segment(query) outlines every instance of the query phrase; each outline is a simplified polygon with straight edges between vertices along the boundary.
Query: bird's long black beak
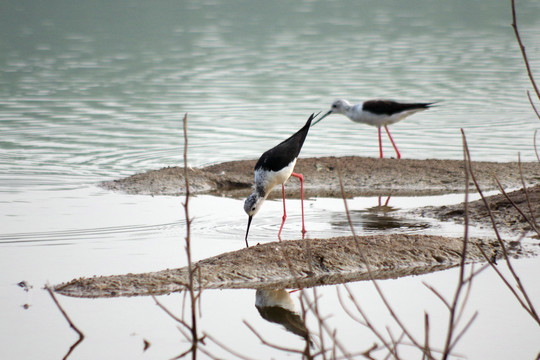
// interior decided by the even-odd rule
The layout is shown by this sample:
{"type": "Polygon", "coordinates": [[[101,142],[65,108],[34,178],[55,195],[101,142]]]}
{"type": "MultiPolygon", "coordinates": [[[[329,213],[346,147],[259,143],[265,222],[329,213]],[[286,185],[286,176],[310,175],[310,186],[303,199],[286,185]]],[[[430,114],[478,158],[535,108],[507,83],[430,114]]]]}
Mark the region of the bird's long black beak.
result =
{"type": "Polygon", "coordinates": [[[245,239],[246,245],[246,247],[249,247],[248,242],[248,235],[250,226],[253,216],[249,216],[248,219],[248,223],[246,233],[245,239]]]}
{"type": "Polygon", "coordinates": [[[313,126],[329,115],[332,113],[332,110],[330,110],[317,120],[310,125],[313,126]]]}

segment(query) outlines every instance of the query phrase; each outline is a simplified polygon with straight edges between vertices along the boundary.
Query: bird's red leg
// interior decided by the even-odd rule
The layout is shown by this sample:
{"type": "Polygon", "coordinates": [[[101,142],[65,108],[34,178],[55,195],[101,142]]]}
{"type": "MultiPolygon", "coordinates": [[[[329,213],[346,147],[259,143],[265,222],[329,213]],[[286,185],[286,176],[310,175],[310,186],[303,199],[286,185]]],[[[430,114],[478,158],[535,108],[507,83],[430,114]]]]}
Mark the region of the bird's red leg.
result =
{"type": "Polygon", "coordinates": [[[293,172],[291,175],[296,177],[299,178],[301,186],[301,202],[302,222],[302,236],[304,236],[306,232],[304,220],[304,208],[303,203],[304,199],[303,194],[303,185],[304,179],[302,174],[298,174],[293,172]]]}
{"type": "MultiPolygon", "coordinates": [[[[385,124],[385,129],[394,148],[396,152],[397,158],[400,159],[401,157],[400,153],[389,131],[386,125],[385,124]]],[[[379,129],[380,131],[380,128],[379,129]]],[[[380,137],[380,134],[379,135],[380,137]]]]}
{"type": "Polygon", "coordinates": [[[378,136],[380,152],[380,158],[383,158],[383,153],[382,142],[381,133],[381,129],[382,128],[378,127],[378,136]]]}
{"type": "Polygon", "coordinates": [[[281,239],[280,235],[285,221],[287,216],[286,214],[285,197],[285,193],[284,184],[282,184],[283,203],[283,214],[282,221],[280,229],[278,233],[278,238],[280,242],[281,240],[281,239]]]}

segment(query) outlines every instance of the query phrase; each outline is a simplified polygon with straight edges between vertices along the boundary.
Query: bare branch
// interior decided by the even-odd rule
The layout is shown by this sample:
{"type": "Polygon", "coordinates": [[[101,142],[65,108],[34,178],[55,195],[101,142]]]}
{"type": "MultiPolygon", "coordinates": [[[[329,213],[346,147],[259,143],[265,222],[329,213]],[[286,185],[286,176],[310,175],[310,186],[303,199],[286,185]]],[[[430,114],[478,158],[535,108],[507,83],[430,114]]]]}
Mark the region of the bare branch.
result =
{"type": "MultiPolygon", "coordinates": [[[[367,259],[364,253],[361,249],[352,221],[349,211],[342,179],[340,167],[338,162],[337,170],[340,186],[341,193],[348,221],[353,237],[355,240],[357,249],[362,259],[366,266],[367,273],[377,292],[391,316],[398,325],[409,339],[417,346],[417,348],[423,351],[423,347],[412,335],[407,329],[404,323],[400,319],[395,312],[391,306],[380,288],[371,271],[371,268],[367,259]]],[[[397,354],[393,353],[397,359],[398,358],[397,354]]],[[[385,346],[389,345],[386,341],[385,346]]]]}
{"type": "Polygon", "coordinates": [[[425,312],[424,315],[425,338],[424,341],[424,350],[423,359],[433,358],[432,354],[431,353],[431,349],[429,343],[429,329],[430,331],[429,322],[429,314],[425,312]]]}
{"type": "Polygon", "coordinates": [[[342,298],[341,291],[340,293],[339,287],[336,287],[338,298],[338,300],[342,308],[349,317],[353,320],[366,327],[368,327],[367,323],[363,320],[359,318],[349,310],[344,301],[342,298]]]}
{"type": "Polygon", "coordinates": [[[464,282],[465,276],[465,267],[467,250],[469,238],[468,234],[469,226],[468,201],[469,199],[469,175],[472,176],[472,172],[470,155],[464,131],[461,129],[463,145],[465,177],[465,193],[464,208],[465,218],[463,243],[457,289],[455,291],[453,300],[450,307],[447,335],[443,352],[442,359],[446,360],[450,355],[451,349],[455,341],[453,341],[454,333],[461,315],[467,301],[462,301],[462,305],[461,310],[458,310],[459,303],[461,299],[461,293],[465,284],[464,282]]]}
{"type": "Polygon", "coordinates": [[[512,20],[513,18],[512,26],[521,51],[522,55],[526,68],[529,78],[538,98],[540,99],[540,92],[537,86],[530,67],[525,48],[518,30],[516,13],[515,4],[515,0],[511,0],[512,14],[512,20]]]}
{"type": "Polygon", "coordinates": [[[537,147],[536,140],[538,130],[535,130],[533,141],[534,146],[535,154],[537,158],[538,162],[540,162],[540,155],[537,147]]]}
{"type": "MultiPolygon", "coordinates": [[[[348,293],[352,303],[365,321],[366,325],[371,331],[383,344],[385,348],[389,350],[393,350],[391,346],[387,341],[383,335],[379,332],[371,322],[367,316],[367,315],[363,310],[355,299],[353,294],[349,287],[345,284],[344,286],[348,293]]],[[[399,359],[398,358],[397,354],[393,353],[395,359],[399,359]]]]}
{"type": "MultiPolygon", "coordinates": [[[[506,192],[502,186],[502,185],[496,176],[494,176],[494,177],[501,192],[505,197],[524,219],[524,220],[528,222],[532,229],[536,231],[537,232],[539,232],[540,230],[538,230],[534,219],[534,213],[531,207],[530,206],[530,199],[529,201],[527,191],[526,193],[527,200],[529,204],[529,209],[531,213],[532,217],[532,221],[519,207],[510,197],[506,192]]],[[[526,192],[525,187],[524,190],[526,192]]]]}
{"type": "Polygon", "coordinates": [[[248,360],[254,360],[233,350],[210,335],[209,334],[204,332],[204,336],[224,350],[228,352],[234,356],[239,359],[248,360]]]}
{"type": "Polygon", "coordinates": [[[519,153],[518,154],[518,160],[520,175],[520,177],[524,192],[526,197],[527,203],[531,217],[532,225],[533,229],[537,232],[538,235],[540,235],[540,229],[538,229],[536,221],[536,217],[534,211],[532,207],[530,198],[524,178],[521,160],[519,153]]]}
{"type": "Polygon", "coordinates": [[[447,308],[449,310],[451,309],[451,305],[450,304],[435,288],[428,284],[424,282],[422,282],[424,285],[425,286],[435,294],[443,303],[447,308]]]}
{"type": "Polygon", "coordinates": [[[527,91],[527,95],[532,108],[533,108],[534,111],[537,117],[540,119],[540,114],[536,108],[532,99],[530,95],[530,93],[531,92],[527,91]]]}
{"type": "Polygon", "coordinates": [[[522,298],[505,277],[488,257],[484,250],[477,244],[479,250],[485,259],[491,266],[503,282],[509,289],[516,298],[520,304],[527,312],[532,317],[540,324],[540,321],[536,315],[531,310],[522,298]]]}
{"type": "Polygon", "coordinates": [[[165,306],[160,302],[158,300],[153,294],[152,297],[154,300],[157,306],[161,308],[166,314],[182,325],[189,330],[191,329],[189,324],[185,322],[185,321],[174,314],[165,306]]]}
{"type": "Polygon", "coordinates": [[[50,285],[45,285],[45,289],[47,290],[51,297],[53,301],[68,323],[71,328],[79,335],[79,339],[72,345],[66,354],[63,359],[68,359],[68,358],[73,351],[84,339],[84,335],[71,320],[70,318],[60,304],[57,299],[53,291],[49,286],[50,285]]]}
{"type": "Polygon", "coordinates": [[[450,347],[450,352],[454,347],[459,341],[472,324],[476,318],[478,314],[478,312],[475,312],[473,316],[471,317],[467,323],[463,328],[458,334],[455,338],[450,347]]]}
{"type": "Polygon", "coordinates": [[[270,347],[278,350],[287,352],[292,353],[303,354],[303,351],[301,350],[290,348],[285,347],[275,344],[269,342],[264,339],[247,321],[243,320],[243,322],[256,336],[263,344],[270,347]]]}

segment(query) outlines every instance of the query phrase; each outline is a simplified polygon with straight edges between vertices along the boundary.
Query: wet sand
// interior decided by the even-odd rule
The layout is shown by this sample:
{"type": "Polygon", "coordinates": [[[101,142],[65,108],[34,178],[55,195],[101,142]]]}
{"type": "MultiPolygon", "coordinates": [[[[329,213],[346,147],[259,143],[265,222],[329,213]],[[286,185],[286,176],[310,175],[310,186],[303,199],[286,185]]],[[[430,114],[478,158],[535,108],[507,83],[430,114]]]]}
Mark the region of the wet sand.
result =
{"type": "MultiPolygon", "coordinates": [[[[357,242],[351,237],[286,241],[269,243],[227,253],[197,262],[196,267],[202,276],[197,286],[203,288],[295,288],[370,279],[364,259],[368,259],[373,278],[382,279],[431,272],[457,266],[460,262],[463,239],[428,235],[389,234],[359,237],[357,242]]],[[[307,196],[341,197],[338,172],[339,168],[347,196],[399,195],[404,196],[438,195],[465,191],[463,162],[450,160],[404,160],[351,157],[325,157],[319,158],[299,159],[295,171],[305,175],[305,192],[307,196]]],[[[55,286],[55,290],[62,294],[80,297],[101,297],[161,294],[184,290],[187,283],[187,268],[182,268],[150,273],[76,279],[68,283],[55,286]]],[[[523,215],[502,195],[490,196],[487,200],[500,231],[534,234],[540,219],[540,163],[521,163],[521,169],[527,189],[527,195],[522,189],[509,194],[513,202],[522,210],[523,215]]],[[[229,162],[187,171],[192,194],[217,194],[229,196],[246,196],[251,190],[255,160],[229,162]]],[[[135,194],[160,195],[180,195],[185,193],[184,168],[176,167],[152,171],[101,184],[104,188],[135,194]]],[[[518,188],[522,186],[519,163],[473,162],[473,170],[483,191],[497,189],[495,175],[505,188],[518,188]]],[[[417,215],[432,217],[444,221],[463,222],[465,215],[463,203],[453,206],[429,207],[412,210],[417,215]]],[[[494,235],[491,239],[474,239],[468,248],[467,258],[469,262],[485,261],[477,246],[481,246],[490,257],[501,255],[494,235]]],[[[469,203],[468,217],[472,225],[492,226],[483,201],[469,203]]],[[[296,180],[287,183],[288,196],[299,197],[300,186],[296,180]]],[[[506,244],[515,256],[523,255],[524,251],[519,241],[506,244]]],[[[280,191],[274,191],[272,196],[280,196],[280,191]]],[[[470,191],[476,191],[471,182],[470,191]]]]}
{"type": "MultiPolygon", "coordinates": [[[[351,156],[339,157],[299,158],[294,172],[303,174],[305,178],[304,188],[307,197],[341,197],[338,172],[340,170],[347,196],[371,196],[375,195],[416,196],[437,195],[464,192],[465,186],[465,179],[463,161],[453,160],[438,160],[384,159],[351,156]]],[[[253,182],[253,170],[256,160],[243,160],[222,163],[201,168],[189,168],[188,175],[191,194],[216,194],[240,197],[250,193],[253,182]]],[[[123,179],[104,182],[100,185],[107,189],[134,194],[157,195],[181,195],[185,193],[184,169],[180,167],[168,167],[131,176],[123,179]]],[[[486,162],[473,162],[473,169],[483,191],[496,189],[495,174],[505,188],[514,188],[521,187],[519,164],[515,162],[504,163],[486,162]]],[[[540,184],[540,163],[521,163],[524,179],[527,185],[540,184]]],[[[290,179],[286,185],[287,196],[300,197],[300,185],[296,179],[290,179]]],[[[273,191],[270,197],[281,197],[281,191],[273,191]]]]}
{"type": "MultiPolygon", "coordinates": [[[[502,231],[528,235],[534,238],[540,239],[540,185],[534,186],[507,193],[508,199],[504,194],[500,194],[486,197],[486,201],[493,216],[497,228],[502,231]]],[[[424,216],[435,218],[444,221],[451,221],[463,223],[465,218],[465,205],[462,203],[457,205],[436,207],[426,207],[414,210],[414,212],[424,216]]],[[[492,227],[493,225],[489,212],[483,200],[482,199],[468,203],[468,214],[470,223],[482,227],[492,227]]]]}
{"type": "MultiPolygon", "coordinates": [[[[340,157],[299,158],[295,170],[305,176],[304,190],[307,197],[342,197],[339,181],[338,168],[341,174],[346,196],[426,196],[465,192],[464,161],[452,160],[438,160],[384,159],[350,156],[340,157]]],[[[256,160],[242,160],[222,163],[202,168],[189,168],[188,173],[191,194],[216,194],[235,197],[245,197],[251,192],[253,180],[253,170],[256,160]]],[[[473,162],[472,167],[482,191],[498,190],[495,175],[505,189],[522,188],[521,172],[527,188],[532,211],[540,224],[540,164],[536,162],[522,163],[512,162],[505,163],[487,162],[473,162]]],[[[107,189],[132,194],[159,195],[181,195],[185,193],[184,169],[180,167],[168,167],[131,176],[123,179],[104,182],[100,185],[107,189]]],[[[498,227],[511,231],[527,231],[533,228],[503,195],[489,198],[498,227]]],[[[411,211],[415,214],[447,221],[464,222],[464,205],[422,208],[411,211]]],[[[490,226],[491,222],[483,202],[472,202],[468,212],[472,225],[490,226]]],[[[286,185],[287,197],[300,198],[300,184],[295,178],[288,181],[286,185]]],[[[518,203],[519,207],[530,211],[525,197],[516,192],[511,196],[518,203]]],[[[278,188],[270,194],[269,198],[281,197],[281,193],[278,188]]],[[[477,192],[471,180],[469,187],[470,193],[477,192]]]]}
{"type": "MultiPolygon", "coordinates": [[[[196,274],[195,287],[204,289],[233,288],[267,289],[300,288],[326,284],[335,284],[370,279],[368,265],[373,279],[383,279],[422,274],[456,266],[460,263],[463,246],[463,239],[438,236],[395,234],[380,236],[365,236],[357,237],[357,241],[352,237],[300,240],[267,243],[226,253],[197,262],[194,266],[196,274]]],[[[149,273],[120,275],[77,279],[54,287],[57,292],[66,295],[78,297],[113,297],[117,296],[156,295],[185,290],[186,286],[189,282],[187,267],[149,273]]],[[[482,248],[488,257],[493,258],[500,254],[498,241],[492,240],[484,240],[474,239],[469,243],[467,255],[468,262],[485,260],[478,247],[482,248]]],[[[521,250],[517,247],[510,250],[517,255],[521,250]]]]}

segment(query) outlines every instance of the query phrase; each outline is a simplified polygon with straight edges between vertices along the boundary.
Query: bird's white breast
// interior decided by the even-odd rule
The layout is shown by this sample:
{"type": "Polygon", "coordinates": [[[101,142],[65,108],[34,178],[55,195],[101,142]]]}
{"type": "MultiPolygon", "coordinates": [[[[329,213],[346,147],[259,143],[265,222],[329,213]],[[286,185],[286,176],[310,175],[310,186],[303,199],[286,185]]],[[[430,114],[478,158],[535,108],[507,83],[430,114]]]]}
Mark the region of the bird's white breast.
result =
{"type": "Polygon", "coordinates": [[[256,300],[255,305],[260,308],[269,307],[280,307],[289,311],[296,312],[294,304],[288,292],[283,289],[278,290],[256,290],[256,300]]]}
{"type": "Polygon", "coordinates": [[[266,195],[278,184],[284,184],[288,179],[291,175],[294,169],[296,162],[296,158],[284,168],[278,171],[266,171],[259,169],[255,171],[255,184],[261,184],[264,188],[266,195]]]}

